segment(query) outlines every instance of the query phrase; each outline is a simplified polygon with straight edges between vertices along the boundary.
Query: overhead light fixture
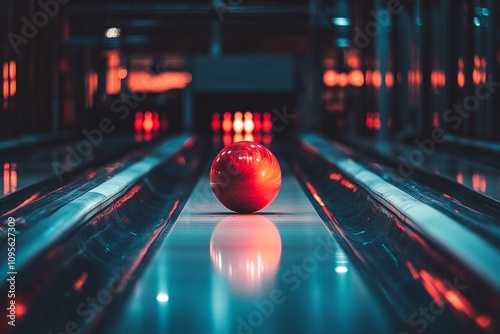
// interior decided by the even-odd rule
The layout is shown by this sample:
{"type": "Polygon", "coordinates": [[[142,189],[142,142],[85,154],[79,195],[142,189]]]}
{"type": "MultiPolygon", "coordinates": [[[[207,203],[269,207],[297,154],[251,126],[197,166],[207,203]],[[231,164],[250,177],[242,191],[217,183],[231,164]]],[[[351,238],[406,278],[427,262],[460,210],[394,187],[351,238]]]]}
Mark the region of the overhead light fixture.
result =
{"type": "Polygon", "coordinates": [[[121,30],[120,28],[113,27],[106,30],[105,35],[108,38],[118,38],[120,36],[121,30]]]}
{"type": "Polygon", "coordinates": [[[169,296],[165,293],[159,293],[157,296],[157,301],[161,303],[165,303],[168,302],[169,298],[169,296]]]}
{"type": "Polygon", "coordinates": [[[349,26],[351,23],[350,19],[346,17],[333,17],[332,19],[332,23],[337,26],[349,26]]]}

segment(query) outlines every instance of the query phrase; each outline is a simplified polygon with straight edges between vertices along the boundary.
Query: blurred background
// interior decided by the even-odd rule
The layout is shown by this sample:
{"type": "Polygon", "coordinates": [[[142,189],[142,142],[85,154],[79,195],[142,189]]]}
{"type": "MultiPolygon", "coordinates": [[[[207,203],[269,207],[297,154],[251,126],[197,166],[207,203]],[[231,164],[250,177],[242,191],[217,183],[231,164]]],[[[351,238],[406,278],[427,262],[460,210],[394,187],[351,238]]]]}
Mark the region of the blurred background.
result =
{"type": "Polygon", "coordinates": [[[210,134],[212,118],[222,122],[224,112],[246,111],[257,112],[262,120],[263,113],[287,106],[287,112],[298,117],[291,119],[296,130],[314,130],[329,136],[368,140],[401,140],[429,135],[433,128],[441,127],[452,138],[463,143],[478,141],[499,142],[500,136],[499,93],[471,104],[470,116],[457,121],[445,111],[475,93],[476,88],[488,82],[499,81],[500,43],[498,17],[499,5],[495,0],[451,1],[398,0],[388,1],[300,1],[249,1],[243,0],[221,1],[86,1],[74,0],[20,1],[2,0],[0,32],[4,37],[0,51],[3,83],[1,90],[0,136],[5,139],[30,134],[44,134],[65,131],[76,133],[95,127],[103,116],[120,117],[118,99],[129,100],[130,115],[115,123],[121,133],[132,133],[149,128],[149,110],[154,123],[152,132],[165,133],[175,131],[194,130],[210,134]]]}

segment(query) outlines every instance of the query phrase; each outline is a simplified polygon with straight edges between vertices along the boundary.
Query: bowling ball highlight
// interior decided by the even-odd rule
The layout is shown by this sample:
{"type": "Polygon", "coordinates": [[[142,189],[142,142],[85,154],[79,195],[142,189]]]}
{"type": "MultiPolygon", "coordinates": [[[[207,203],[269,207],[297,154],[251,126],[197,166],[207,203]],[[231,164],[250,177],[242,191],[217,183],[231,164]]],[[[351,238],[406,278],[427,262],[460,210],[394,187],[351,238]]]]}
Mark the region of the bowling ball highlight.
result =
{"type": "Polygon", "coordinates": [[[212,191],[221,204],[233,211],[243,213],[251,213],[262,209],[269,205],[278,194],[281,184],[281,170],[277,159],[266,147],[257,143],[248,141],[241,141],[226,146],[219,152],[212,163],[210,171],[210,183],[212,191]]]}

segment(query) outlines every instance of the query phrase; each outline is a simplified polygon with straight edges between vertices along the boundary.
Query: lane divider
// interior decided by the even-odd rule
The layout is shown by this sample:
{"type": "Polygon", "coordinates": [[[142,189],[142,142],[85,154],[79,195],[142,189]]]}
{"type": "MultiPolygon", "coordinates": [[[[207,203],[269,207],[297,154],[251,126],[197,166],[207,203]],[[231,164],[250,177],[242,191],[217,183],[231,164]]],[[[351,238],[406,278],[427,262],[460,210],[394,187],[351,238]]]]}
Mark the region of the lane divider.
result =
{"type": "Polygon", "coordinates": [[[305,134],[300,136],[300,139],[305,146],[321,155],[344,173],[357,182],[376,198],[385,205],[402,220],[412,227],[416,231],[439,244],[446,250],[453,255],[469,268],[480,275],[486,282],[496,290],[500,292],[500,253],[483,239],[453,219],[404,192],[361,165],[353,161],[349,156],[349,150],[342,146],[331,142],[315,134],[305,134]]]}
{"type": "MultiPolygon", "coordinates": [[[[57,210],[17,236],[16,259],[16,270],[19,271],[50,245],[70,234],[83,222],[108,205],[127,190],[146,174],[183,148],[192,146],[196,140],[189,134],[183,134],[172,138],[167,139],[145,157],[103,183],[63,206],[57,210]]],[[[1,261],[0,266],[8,268],[5,256],[1,261]]],[[[7,279],[6,272],[2,272],[2,280],[7,279]]]]}

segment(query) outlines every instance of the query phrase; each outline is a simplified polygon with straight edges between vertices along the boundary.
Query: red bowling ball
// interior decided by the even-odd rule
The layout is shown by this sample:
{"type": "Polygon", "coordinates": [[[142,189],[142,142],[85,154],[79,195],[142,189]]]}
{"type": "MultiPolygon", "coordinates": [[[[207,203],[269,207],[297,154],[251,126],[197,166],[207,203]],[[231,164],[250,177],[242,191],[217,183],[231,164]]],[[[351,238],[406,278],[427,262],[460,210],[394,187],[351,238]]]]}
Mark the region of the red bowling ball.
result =
{"type": "Polygon", "coordinates": [[[255,212],[264,208],[272,202],[278,193],[281,185],[281,170],[278,161],[274,155],[264,146],[254,142],[245,141],[241,141],[225,146],[217,155],[212,163],[210,173],[210,184],[214,194],[221,204],[233,211],[243,213],[255,212]]]}

